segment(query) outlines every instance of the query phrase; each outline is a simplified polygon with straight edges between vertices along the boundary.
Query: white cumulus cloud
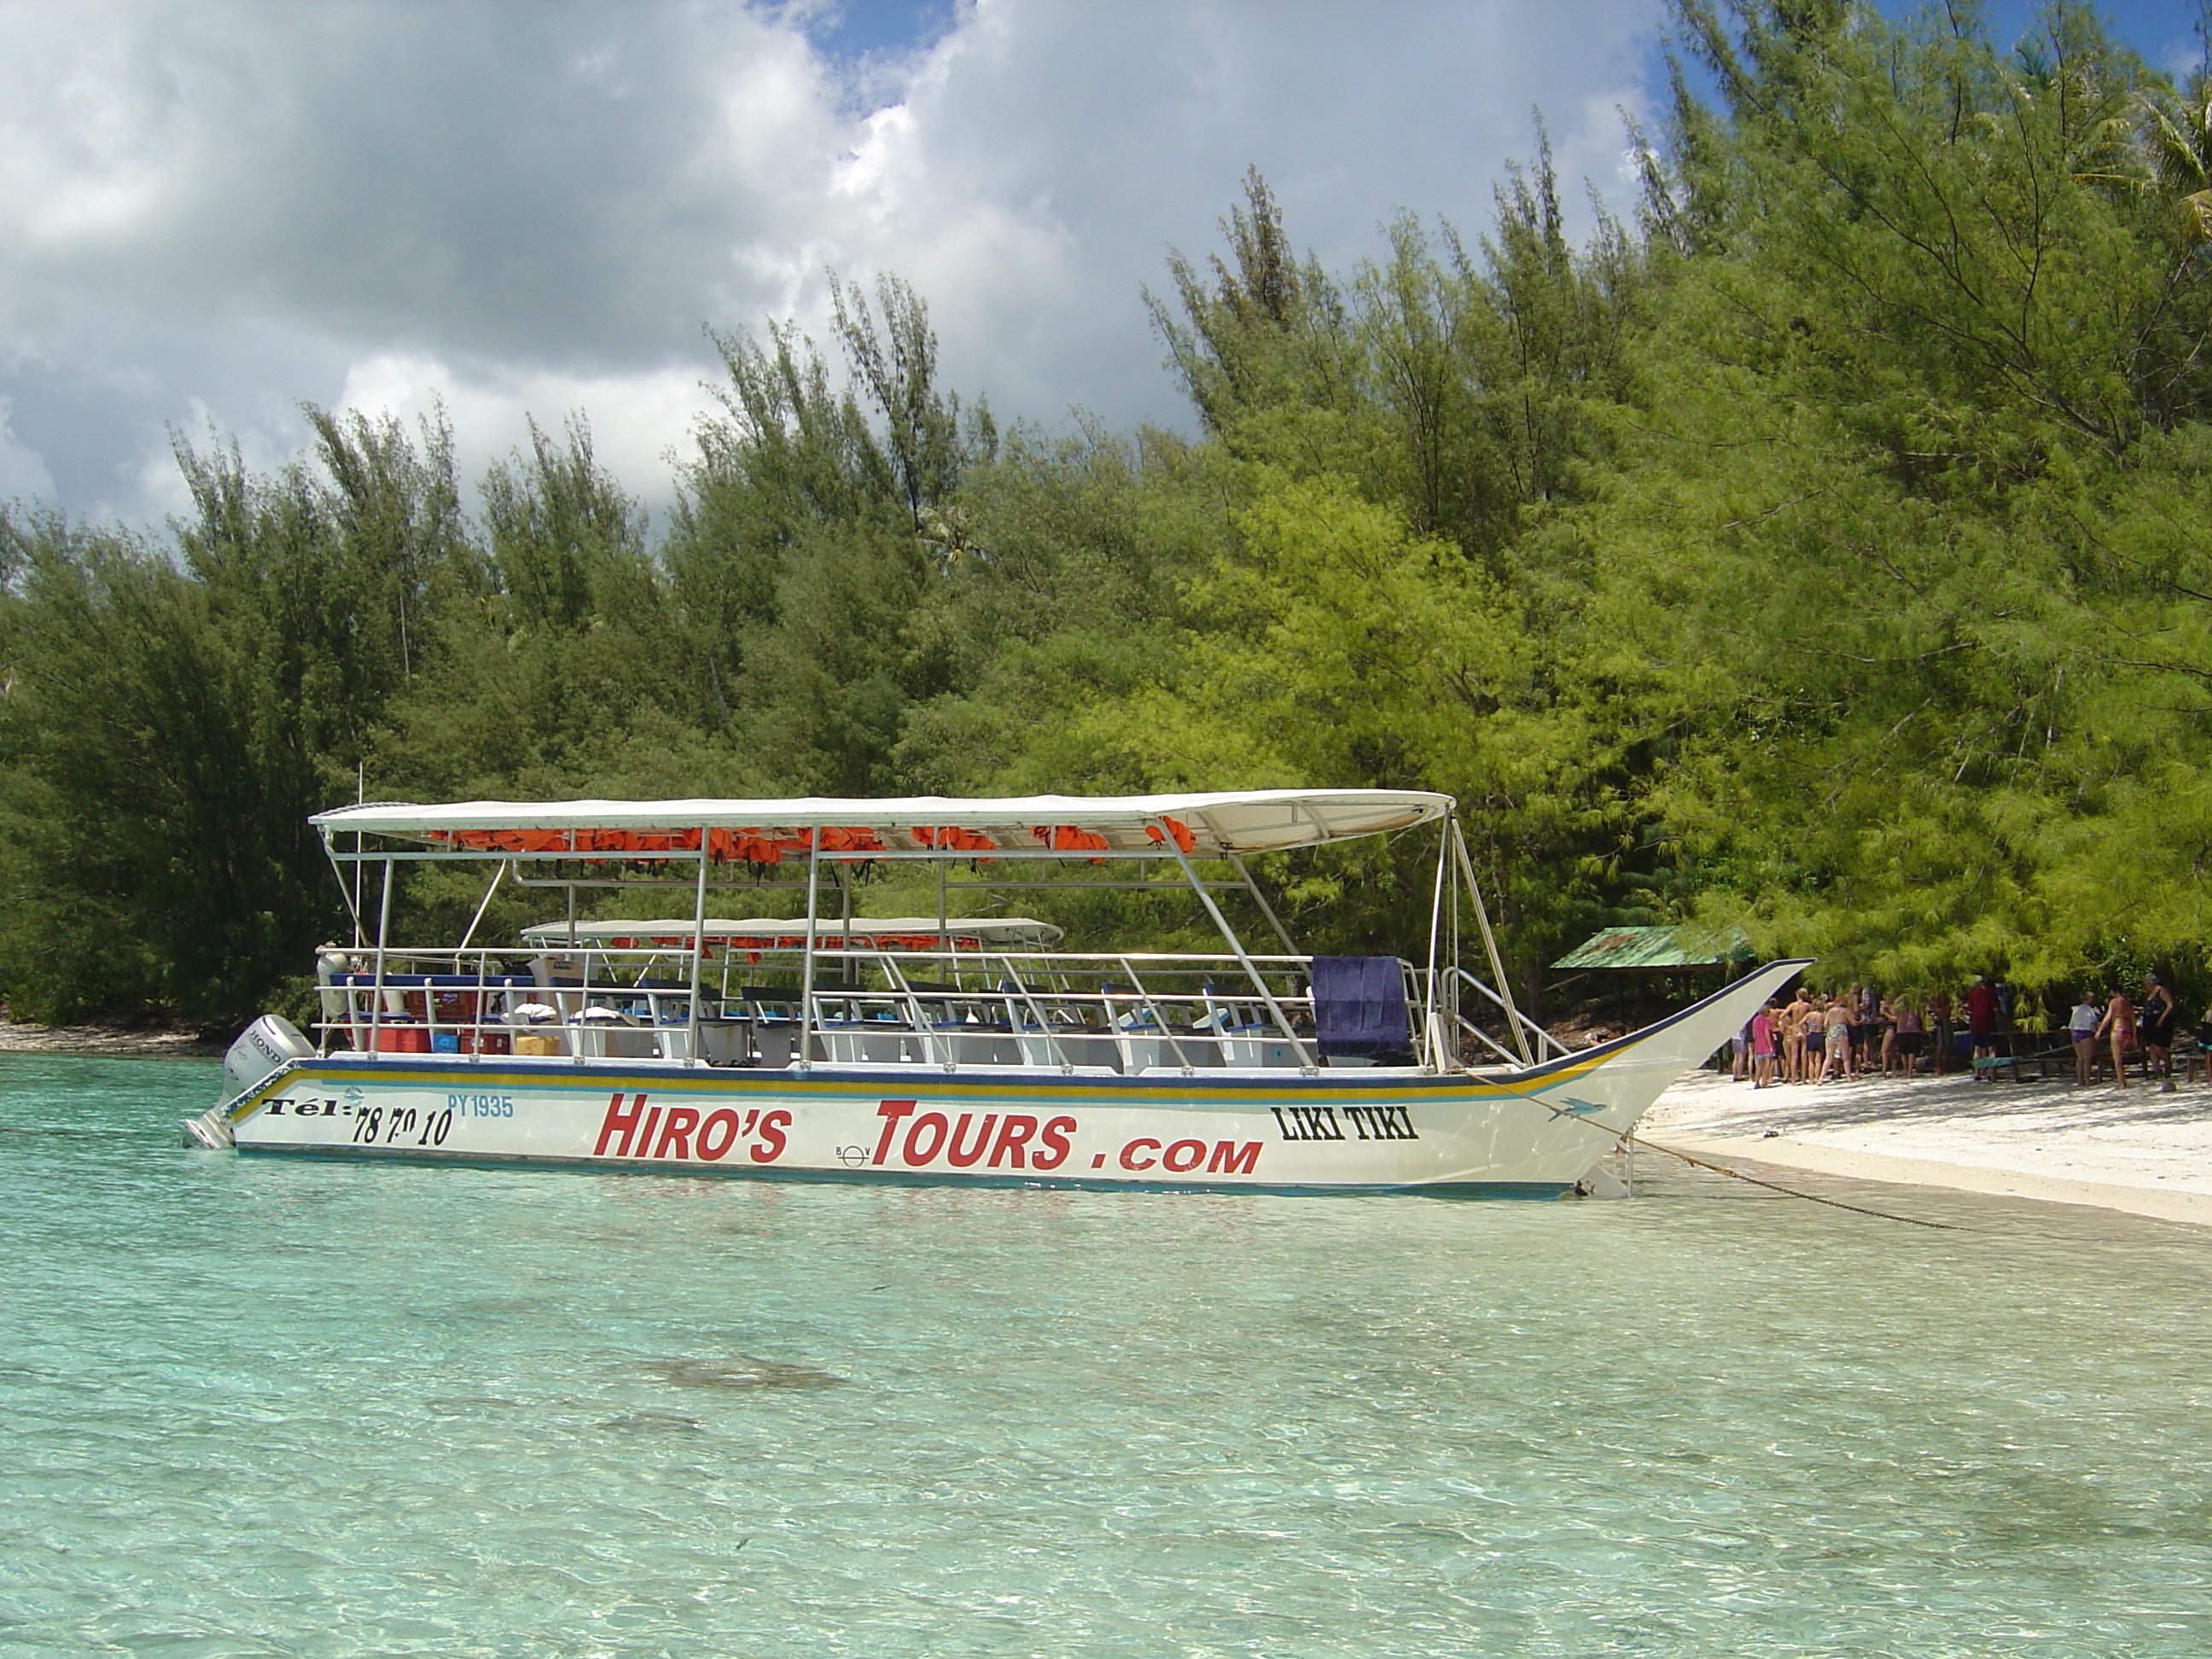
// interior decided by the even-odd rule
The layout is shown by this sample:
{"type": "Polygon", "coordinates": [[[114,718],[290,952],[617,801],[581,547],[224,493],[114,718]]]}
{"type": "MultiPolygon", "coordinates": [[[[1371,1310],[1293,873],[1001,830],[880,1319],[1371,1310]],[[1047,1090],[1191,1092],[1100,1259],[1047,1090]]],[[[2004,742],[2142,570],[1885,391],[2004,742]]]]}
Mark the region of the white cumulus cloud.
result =
{"type": "Polygon", "coordinates": [[[12,429],[10,400],[0,397],[0,501],[52,500],[54,491],[54,480],[41,454],[20,441],[12,429]]]}
{"type": "Polygon", "coordinates": [[[951,382],[1009,414],[1053,421],[1080,404],[1115,422],[1182,416],[1141,303],[1172,246],[1204,252],[1249,161],[1268,174],[1297,240],[1340,268],[1378,249],[1377,222],[1402,206],[1480,228],[1507,159],[1529,154],[1541,105],[1566,179],[1622,191],[1616,104],[1638,99],[1658,20],[1656,0],[1340,4],[971,0],[927,40],[858,66],[829,57],[809,33],[823,8],[543,0],[454,7],[117,1],[94,9],[0,3],[0,395],[9,400],[0,479],[76,510],[152,519],[176,504],[158,475],[172,426],[198,434],[204,417],[279,454],[302,440],[300,401],[419,414],[441,398],[471,471],[578,406],[590,415],[599,453],[635,490],[659,501],[716,364],[702,325],[742,329],[787,314],[821,332],[829,269],[862,278],[896,270],[930,301],[951,382]]]}

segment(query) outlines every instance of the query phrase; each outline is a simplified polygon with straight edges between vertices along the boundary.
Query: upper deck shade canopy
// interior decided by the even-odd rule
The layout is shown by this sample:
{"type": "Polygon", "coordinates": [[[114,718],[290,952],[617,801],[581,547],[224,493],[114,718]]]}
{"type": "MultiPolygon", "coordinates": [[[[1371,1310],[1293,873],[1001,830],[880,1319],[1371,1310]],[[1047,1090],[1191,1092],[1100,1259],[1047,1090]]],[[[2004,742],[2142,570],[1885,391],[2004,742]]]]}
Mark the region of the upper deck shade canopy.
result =
{"type": "MultiPolygon", "coordinates": [[[[854,917],[848,922],[824,916],[815,923],[815,944],[820,949],[925,950],[1046,947],[1062,939],[1063,930],[1051,924],[1024,917],[950,918],[941,932],[935,917],[854,917]]],[[[540,946],[563,947],[572,935],[578,944],[620,950],[660,948],[690,950],[693,936],[693,924],[688,920],[608,920],[536,924],[521,929],[522,939],[540,946]]],[[[701,928],[708,947],[753,952],[799,950],[806,943],[807,924],[805,918],[708,919],[701,928]]]]}
{"type": "Polygon", "coordinates": [[[622,800],[520,803],[483,801],[435,805],[377,805],[337,809],[312,817],[326,836],[356,831],[450,848],[555,857],[696,855],[703,831],[713,860],[771,864],[811,851],[855,859],[879,854],[978,859],[1002,851],[1091,856],[1160,852],[1170,842],[1186,853],[1208,857],[1268,852],[1386,832],[1442,818],[1455,803],[1441,793],[1368,789],[1286,789],[1109,798],[1049,795],[991,799],[958,798],[622,800]]]}

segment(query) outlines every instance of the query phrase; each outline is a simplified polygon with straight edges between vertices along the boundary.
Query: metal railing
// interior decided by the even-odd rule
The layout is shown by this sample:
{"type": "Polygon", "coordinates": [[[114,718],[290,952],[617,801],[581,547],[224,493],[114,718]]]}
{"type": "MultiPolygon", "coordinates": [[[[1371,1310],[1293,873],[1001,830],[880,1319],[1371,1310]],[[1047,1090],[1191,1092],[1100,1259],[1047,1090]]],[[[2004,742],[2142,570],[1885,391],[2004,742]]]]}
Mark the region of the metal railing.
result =
{"type": "MultiPolygon", "coordinates": [[[[1568,1054],[1574,1051],[1526,1015],[1488,984],[1461,968],[1455,966],[1444,970],[1447,989],[1462,987],[1473,989],[1507,1017],[1509,1033],[1516,1026],[1537,1044],[1533,1059],[1539,1064],[1554,1056],[1568,1054]]],[[[1507,1064],[1520,1069],[1525,1063],[1520,1054],[1507,1048],[1462,1014],[1459,1013],[1455,997],[1450,1004],[1451,1016],[1458,1029],[1478,1041],[1507,1064]]]]}
{"type": "MultiPolygon", "coordinates": [[[[951,1070],[978,1066],[1087,1071],[1319,1069],[1306,957],[1146,952],[815,950],[812,992],[804,992],[797,960],[718,955],[695,962],[692,951],[592,945],[528,951],[497,947],[323,953],[319,1043],[325,1052],[444,1054],[460,1061],[496,1057],[612,1058],[737,1066],[890,1064],[951,1070]]],[[[1401,963],[1410,1024],[1425,1006],[1421,973],[1401,963]]]]}

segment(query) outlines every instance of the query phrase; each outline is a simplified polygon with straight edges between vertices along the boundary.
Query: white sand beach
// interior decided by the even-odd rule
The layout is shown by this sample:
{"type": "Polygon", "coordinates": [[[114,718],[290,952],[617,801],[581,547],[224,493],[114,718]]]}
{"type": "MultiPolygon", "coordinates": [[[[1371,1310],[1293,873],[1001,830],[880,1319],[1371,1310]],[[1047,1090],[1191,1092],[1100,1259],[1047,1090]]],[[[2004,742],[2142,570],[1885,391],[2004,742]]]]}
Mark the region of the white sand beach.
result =
{"type": "Polygon", "coordinates": [[[1976,1083],[1961,1075],[1765,1088],[1701,1071],[1665,1093],[1638,1128],[1640,1139],[1720,1162],[1756,1163],[1844,1176],[1919,1184],[2112,1208],[2172,1220],[2212,1225],[2212,1085],[2180,1082],[2170,1095],[2137,1083],[2124,1091],[2106,1082],[2085,1090],[2067,1081],[1976,1083]]]}
{"type": "Polygon", "coordinates": [[[204,1057],[222,1054],[224,1044],[191,1030],[167,1029],[130,1029],[110,1025],[61,1026],[13,1022],[0,1012],[0,1053],[125,1057],[178,1056],[204,1057]]]}

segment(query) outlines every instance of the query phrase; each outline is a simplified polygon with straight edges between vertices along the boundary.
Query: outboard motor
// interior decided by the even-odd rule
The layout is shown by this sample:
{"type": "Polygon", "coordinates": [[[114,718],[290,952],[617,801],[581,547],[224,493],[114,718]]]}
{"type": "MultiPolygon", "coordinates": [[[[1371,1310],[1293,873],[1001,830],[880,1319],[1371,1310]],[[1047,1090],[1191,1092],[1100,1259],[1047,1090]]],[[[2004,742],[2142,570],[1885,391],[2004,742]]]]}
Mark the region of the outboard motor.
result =
{"type": "Polygon", "coordinates": [[[295,1025],[279,1015],[265,1014],[256,1019],[228,1049],[224,1060],[227,1102],[238,1099],[285,1065],[315,1056],[316,1048],[295,1025]]]}
{"type": "Polygon", "coordinates": [[[224,1058],[225,1089],[221,1103],[208,1112],[184,1122],[183,1145],[188,1149],[224,1150],[234,1145],[226,1109],[284,1066],[315,1056],[315,1046],[290,1022],[277,1015],[262,1015],[234,1042],[224,1058]]]}

